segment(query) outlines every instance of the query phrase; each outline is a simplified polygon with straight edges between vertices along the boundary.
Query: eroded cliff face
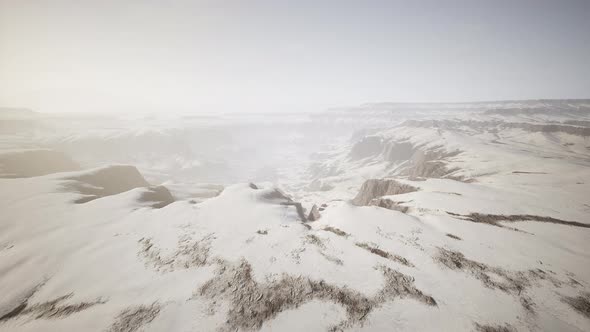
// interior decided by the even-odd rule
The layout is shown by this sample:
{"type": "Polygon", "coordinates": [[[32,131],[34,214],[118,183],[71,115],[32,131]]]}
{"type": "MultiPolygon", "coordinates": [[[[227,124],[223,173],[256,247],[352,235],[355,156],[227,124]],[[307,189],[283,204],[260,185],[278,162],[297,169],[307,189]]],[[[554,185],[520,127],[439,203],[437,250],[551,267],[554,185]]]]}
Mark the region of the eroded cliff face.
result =
{"type": "Polygon", "coordinates": [[[399,182],[395,180],[385,179],[369,179],[364,182],[355,198],[351,201],[353,205],[362,206],[369,205],[374,199],[381,198],[382,196],[403,194],[416,191],[418,190],[418,188],[405,184],[399,182]]]}
{"type": "Polygon", "coordinates": [[[429,146],[422,144],[417,144],[406,140],[390,139],[377,136],[366,136],[352,146],[349,156],[352,160],[364,160],[367,162],[389,162],[393,164],[395,169],[399,170],[401,175],[405,175],[411,178],[452,178],[456,180],[464,180],[459,176],[452,176],[457,169],[448,167],[447,164],[448,159],[458,155],[462,152],[458,150],[449,151],[443,146],[429,146]]]}

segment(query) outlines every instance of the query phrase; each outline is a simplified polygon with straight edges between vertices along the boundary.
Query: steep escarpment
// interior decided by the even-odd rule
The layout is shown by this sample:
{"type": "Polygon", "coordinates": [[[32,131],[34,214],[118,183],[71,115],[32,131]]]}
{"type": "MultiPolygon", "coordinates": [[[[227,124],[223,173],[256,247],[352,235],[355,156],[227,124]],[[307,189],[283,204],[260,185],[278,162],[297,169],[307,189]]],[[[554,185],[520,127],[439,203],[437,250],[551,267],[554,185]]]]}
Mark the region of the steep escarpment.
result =
{"type": "Polygon", "coordinates": [[[447,163],[448,159],[462,153],[459,151],[455,151],[449,152],[442,148],[437,147],[426,150],[422,149],[417,150],[412,156],[408,163],[403,169],[402,174],[409,176],[411,178],[449,178],[455,180],[464,180],[462,176],[453,175],[453,173],[459,169],[448,167],[447,163]]]}
{"type": "Polygon", "coordinates": [[[462,152],[458,150],[448,150],[443,146],[429,146],[425,144],[413,143],[406,139],[384,138],[380,136],[368,136],[355,143],[352,147],[349,156],[352,160],[360,160],[366,158],[373,162],[387,162],[392,163],[398,174],[408,176],[411,178],[450,178],[456,180],[464,180],[461,176],[452,175],[458,169],[447,166],[449,158],[454,157],[462,152]]]}

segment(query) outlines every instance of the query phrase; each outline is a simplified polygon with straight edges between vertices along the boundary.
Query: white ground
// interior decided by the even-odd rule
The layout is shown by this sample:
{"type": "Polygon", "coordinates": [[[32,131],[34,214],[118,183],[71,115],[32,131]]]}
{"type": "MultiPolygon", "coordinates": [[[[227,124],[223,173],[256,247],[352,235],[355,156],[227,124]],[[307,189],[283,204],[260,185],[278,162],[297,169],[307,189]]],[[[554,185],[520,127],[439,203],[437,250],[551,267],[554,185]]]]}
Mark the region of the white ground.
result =
{"type": "MultiPolygon", "coordinates": [[[[398,125],[402,120],[376,106],[356,110],[270,120],[235,118],[184,120],[80,120],[79,124],[64,118],[36,119],[34,129],[2,133],[0,140],[3,151],[27,148],[49,148],[64,152],[89,171],[0,180],[0,318],[1,331],[209,331],[230,329],[233,284],[225,292],[206,297],[201,290],[210,281],[222,278],[221,270],[245,261],[251,266],[252,278],[261,287],[276,284],[286,276],[301,277],[358,293],[367,298],[375,297],[386,285],[379,267],[385,266],[414,279],[411,285],[436,301],[435,307],[408,296],[395,296],[373,306],[362,319],[338,325],[350,318],[343,304],[331,299],[311,297],[291,307],[279,308],[255,326],[239,325],[238,330],[289,331],[322,331],[339,326],[351,331],[473,331],[477,325],[506,325],[519,331],[590,331],[590,318],[573,309],[563,298],[580,296],[590,291],[590,228],[535,221],[500,222],[501,227],[473,222],[452,214],[532,215],[590,224],[590,137],[561,133],[532,132],[514,128],[447,128],[398,125]],[[158,210],[139,200],[146,188],[138,188],[79,204],[73,203],[81,195],[66,188],[72,175],[92,174],[91,168],[120,162],[135,164],[149,182],[166,185],[178,200],[158,210]],[[388,162],[380,152],[360,160],[351,160],[348,155],[357,138],[349,140],[355,130],[368,129],[388,142],[409,141],[412,145],[462,152],[443,160],[454,176],[462,176],[468,182],[444,178],[412,179],[402,173],[409,162],[388,162]],[[349,202],[357,193],[364,180],[371,178],[392,178],[420,189],[415,192],[388,197],[410,208],[407,213],[371,206],[354,206],[349,202]],[[529,283],[518,293],[488,286],[469,269],[452,269],[437,260],[443,248],[463,254],[466,259],[485,264],[487,277],[499,284],[507,280],[495,270],[526,277],[529,283]],[[319,221],[302,223],[293,207],[265,197],[278,186],[309,210],[313,204],[327,204],[319,221]],[[117,325],[124,310],[154,305],[159,309],[148,319],[137,313],[126,328],[117,325]],[[407,259],[411,266],[374,254],[356,244],[364,244],[407,259]],[[68,313],[67,306],[85,302],[96,304],[68,313]],[[70,294],[69,298],[44,307],[34,306],[70,294]],[[324,228],[332,227],[347,233],[342,237],[324,228]],[[538,268],[548,277],[542,278],[530,276],[538,268]],[[322,191],[313,180],[330,185],[322,191]],[[247,183],[254,180],[261,189],[252,189],[247,183]],[[532,310],[525,310],[523,299],[531,303],[532,310]]],[[[461,110],[433,112],[412,118],[465,119],[544,123],[548,121],[589,120],[590,111],[572,116],[547,115],[503,116],[481,114],[486,105],[466,106],[461,110]]]]}

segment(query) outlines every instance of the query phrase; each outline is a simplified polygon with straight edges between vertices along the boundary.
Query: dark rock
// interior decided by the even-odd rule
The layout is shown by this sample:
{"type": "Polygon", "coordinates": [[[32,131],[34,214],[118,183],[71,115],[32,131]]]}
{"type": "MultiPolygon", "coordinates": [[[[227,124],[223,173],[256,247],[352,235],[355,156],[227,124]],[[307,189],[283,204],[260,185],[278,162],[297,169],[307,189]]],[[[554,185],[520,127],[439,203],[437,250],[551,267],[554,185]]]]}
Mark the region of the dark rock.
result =
{"type": "Polygon", "coordinates": [[[317,205],[314,204],[307,218],[308,221],[314,221],[318,220],[321,216],[318,210],[318,209],[317,205]]]}
{"type": "Polygon", "coordinates": [[[148,187],[146,191],[142,193],[139,199],[140,202],[148,202],[153,203],[150,207],[157,208],[161,208],[166,206],[174,202],[175,200],[171,193],[166,187],[162,186],[152,186],[148,187]]]}
{"type": "Polygon", "coordinates": [[[284,192],[277,188],[273,189],[273,190],[263,194],[262,198],[272,203],[277,204],[288,206],[295,206],[297,213],[302,222],[308,221],[305,214],[307,213],[300,202],[296,202],[284,192]]]}

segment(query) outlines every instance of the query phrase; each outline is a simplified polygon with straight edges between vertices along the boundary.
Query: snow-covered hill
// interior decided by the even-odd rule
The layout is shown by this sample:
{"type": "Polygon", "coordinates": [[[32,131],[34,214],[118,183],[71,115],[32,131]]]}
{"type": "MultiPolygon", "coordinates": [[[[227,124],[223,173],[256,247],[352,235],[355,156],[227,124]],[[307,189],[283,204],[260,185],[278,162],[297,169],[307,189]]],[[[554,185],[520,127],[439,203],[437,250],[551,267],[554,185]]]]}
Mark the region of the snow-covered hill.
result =
{"type": "Polygon", "coordinates": [[[590,331],[590,102],[586,100],[446,104],[372,104],[315,114],[266,117],[237,115],[195,118],[139,119],[46,117],[36,114],[15,132],[11,121],[0,128],[0,331],[367,331],[590,331]]]}

